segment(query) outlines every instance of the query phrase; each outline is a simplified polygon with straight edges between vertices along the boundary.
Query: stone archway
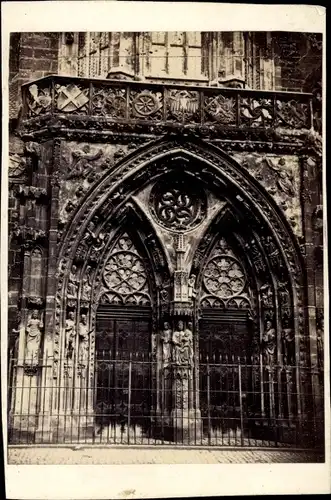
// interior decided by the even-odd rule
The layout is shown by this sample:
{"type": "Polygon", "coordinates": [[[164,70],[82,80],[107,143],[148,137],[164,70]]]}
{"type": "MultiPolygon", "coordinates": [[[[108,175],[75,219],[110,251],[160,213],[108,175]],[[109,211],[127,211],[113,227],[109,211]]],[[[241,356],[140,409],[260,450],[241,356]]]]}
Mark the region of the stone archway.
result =
{"type": "MultiPolygon", "coordinates": [[[[97,187],[86,198],[83,204],[77,208],[67,228],[59,254],[59,275],[57,295],[58,306],[55,319],[54,360],[54,377],[58,378],[61,371],[60,359],[63,348],[67,306],[63,299],[67,300],[70,274],[78,262],[82,265],[81,283],[88,268],[88,261],[95,262],[103,253],[100,235],[107,233],[108,241],[112,241],[117,231],[122,228],[128,211],[137,212],[139,223],[146,227],[146,255],[153,255],[154,271],[158,276],[157,311],[154,321],[154,332],[160,332],[164,320],[172,322],[171,329],[176,329],[178,321],[183,321],[187,331],[189,323],[193,323],[193,335],[197,334],[199,306],[192,291],[197,285],[194,279],[202,268],[204,260],[214,243],[212,233],[208,230],[220,215],[220,206],[230,207],[234,221],[240,219],[250,230],[243,233],[239,230],[235,236],[243,249],[248,246],[247,259],[252,262],[255,274],[261,272],[261,266],[269,269],[273,259],[280,274],[270,273],[270,282],[257,285],[260,300],[264,292],[268,301],[272,292],[274,310],[280,297],[281,287],[275,286],[276,279],[286,276],[283,298],[290,301],[291,330],[294,334],[298,362],[305,362],[298,354],[305,354],[304,321],[302,310],[302,297],[303,285],[301,261],[296,240],[285,218],[268,193],[235,162],[218,149],[202,142],[177,141],[160,141],[121,161],[111,174],[106,174],[97,187]],[[160,215],[157,210],[151,210],[144,223],[144,208],[139,216],[140,207],[153,199],[159,202],[163,196],[154,191],[156,183],[162,184],[163,179],[171,182],[171,172],[176,173],[195,184],[198,190],[207,190],[209,198],[207,204],[201,194],[199,209],[193,208],[193,224],[187,232],[184,227],[174,227],[167,216],[159,226],[172,235],[172,250],[167,249],[163,239],[155,231],[160,215]],[[223,199],[217,203],[211,202],[221,191],[223,199]],[[206,211],[209,201],[214,210],[206,211]],[[192,237],[193,231],[198,231],[196,238],[192,237]]],[[[260,335],[264,333],[263,324],[266,318],[261,312],[254,319],[256,328],[260,335]]],[[[94,357],[90,356],[88,369],[91,378],[94,372],[94,357]]],[[[277,332],[281,332],[283,328],[277,315],[277,332]]],[[[94,314],[93,305],[90,316],[91,320],[94,314]]],[[[196,402],[193,409],[198,410],[196,402]]]]}

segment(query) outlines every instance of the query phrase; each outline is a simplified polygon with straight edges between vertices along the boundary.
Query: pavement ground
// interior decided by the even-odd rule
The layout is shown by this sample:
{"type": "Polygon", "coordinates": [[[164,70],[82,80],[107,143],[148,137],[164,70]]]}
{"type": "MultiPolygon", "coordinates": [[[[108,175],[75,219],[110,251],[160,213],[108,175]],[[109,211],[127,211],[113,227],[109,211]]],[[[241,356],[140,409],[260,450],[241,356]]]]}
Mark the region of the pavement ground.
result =
{"type": "Polygon", "coordinates": [[[265,449],[222,449],[158,447],[152,447],[88,446],[18,446],[10,445],[8,449],[8,465],[111,465],[118,464],[122,465],[131,464],[218,464],[267,463],[319,463],[324,462],[324,454],[313,451],[265,449]]]}

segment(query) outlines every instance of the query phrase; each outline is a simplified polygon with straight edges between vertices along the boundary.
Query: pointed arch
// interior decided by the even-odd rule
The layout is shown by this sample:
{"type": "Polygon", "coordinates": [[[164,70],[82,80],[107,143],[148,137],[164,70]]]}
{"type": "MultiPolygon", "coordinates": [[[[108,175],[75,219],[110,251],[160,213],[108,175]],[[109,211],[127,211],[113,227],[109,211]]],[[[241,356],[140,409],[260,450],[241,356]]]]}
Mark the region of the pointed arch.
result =
{"type": "MultiPolygon", "coordinates": [[[[98,230],[105,225],[105,220],[111,221],[116,227],[116,220],[120,219],[125,206],[132,200],[132,196],[152,181],[156,180],[167,172],[180,169],[187,175],[202,183],[215,192],[223,191],[231,207],[240,206],[241,213],[245,213],[245,221],[249,220],[257,235],[263,227],[275,246],[289,277],[293,299],[297,307],[303,309],[303,287],[304,269],[298,243],[286,218],[269,193],[246,171],[235,161],[220,149],[201,140],[173,139],[168,137],[147,145],[119,162],[111,173],[106,173],[99,183],[86,197],[81,206],[77,208],[69,225],[59,252],[60,278],[58,282],[57,300],[61,301],[65,293],[65,275],[75,257],[88,226],[94,220],[99,219],[103,223],[96,223],[98,230]]],[[[295,315],[295,329],[302,332],[304,320],[303,312],[295,315]]]]}

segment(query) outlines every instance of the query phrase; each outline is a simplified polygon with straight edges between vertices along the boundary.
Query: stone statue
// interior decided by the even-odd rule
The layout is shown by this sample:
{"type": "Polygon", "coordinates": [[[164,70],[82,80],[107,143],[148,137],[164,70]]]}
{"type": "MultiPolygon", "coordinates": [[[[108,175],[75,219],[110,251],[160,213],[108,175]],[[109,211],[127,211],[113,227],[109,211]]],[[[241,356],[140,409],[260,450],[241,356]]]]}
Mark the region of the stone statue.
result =
{"type": "Polygon", "coordinates": [[[160,291],[160,298],[162,303],[168,303],[169,299],[169,292],[170,282],[168,278],[167,278],[163,280],[162,284],[159,289],[160,291]]]}
{"type": "Polygon", "coordinates": [[[81,314],[81,319],[79,325],[79,362],[81,366],[86,367],[87,365],[88,360],[89,340],[89,336],[91,332],[88,328],[87,320],[87,316],[85,314],[81,314]]]}
{"type": "Polygon", "coordinates": [[[91,278],[90,274],[91,268],[88,266],[86,270],[86,273],[83,280],[82,290],[82,294],[81,299],[85,301],[89,301],[91,297],[91,290],[92,288],[90,282],[91,278]]]}
{"type": "Polygon", "coordinates": [[[272,237],[268,235],[265,239],[265,244],[271,264],[276,267],[280,265],[280,259],[279,252],[276,246],[272,237]]]}
{"type": "Polygon", "coordinates": [[[318,318],[316,335],[317,337],[317,354],[319,365],[319,366],[323,368],[324,364],[324,340],[323,342],[324,336],[324,319],[322,315],[318,318]]]}
{"type": "Polygon", "coordinates": [[[188,282],[188,298],[191,300],[193,300],[196,296],[195,281],[196,283],[196,276],[197,275],[193,274],[189,277],[188,282]]]}
{"type": "Polygon", "coordinates": [[[165,322],[163,331],[161,332],[161,336],[160,336],[162,344],[162,362],[164,367],[168,367],[171,357],[171,347],[172,335],[172,331],[168,322],[165,322]]]}
{"type": "Polygon", "coordinates": [[[270,284],[263,284],[260,289],[261,299],[262,303],[265,308],[272,308],[273,306],[273,294],[272,289],[270,284]]]}
{"type": "MultiPolygon", "coordinates": [[[[185,366],[191,366],[193,358],[193,347],[192,332],[188,327],[184,332],[184,326],[183,321],[179,321],[177,329],[173,334],[172,343],[173,341],[173,360],[176,365],[185,366]]],[[[188,324],[191,325],[191,323],[188,324]]]]}
{"type": "Polygon", "coordinates": [[[273,363],[275,355],[276,345],[276,334],[275,330],[272,325],[272,322],[269,320],[267,320],[266,325],[265,332],[262,339],[263,352],[266,366],[271,366],[273,363]]]}
{"type": "Polygon", "coordinates": [[[283,348],[284,358],[284,363],[289,366],[291,366],[295,365],[295,340],[294,331],[290,326],[288,320],[284,321],[284,327],[282,333],[283,348]]]}
{"type": "Polygon", "coordinates": [[[192,366],[193,364],[193,327],[192,322],[188,322],[187,327],[184,333],[184,339],[186,346],[188,359],[189,361],[189,365],[192,366]]]}
{"type": "Polygon", "coordinates": [[[74,348],[74,341],[76,337],[75,318],[74,312],[70,311],[66,320],[65,325],[65,355],[66,357],[71,359],[74,348]]]}
{"type": "Polygon", "coordinates": [[[25,358],[25,362],[34,366],[38,364],[38,360],[39,350],[41,339],[41,331],[43,327],[43,321],[39,317],[38,310],[33,310],[31,317],[28,321],[26,329],[27,334],[26,347],[25,358]]]}
{"type": "Polygon", "coordinates": [[[77,297],[78,286],[77,267],[73,264],[69,277],[67,291],[67,298],[76,299],[77,297]]]}
{"type": "Polygon", "coordinates": [[[278,290],[279,292],[280,304],[283,308],[287,308],[291,307],[291,299],[289,291],[287,287],[287,283],[282,282],[280,283],[279,284],[278,290]]]}

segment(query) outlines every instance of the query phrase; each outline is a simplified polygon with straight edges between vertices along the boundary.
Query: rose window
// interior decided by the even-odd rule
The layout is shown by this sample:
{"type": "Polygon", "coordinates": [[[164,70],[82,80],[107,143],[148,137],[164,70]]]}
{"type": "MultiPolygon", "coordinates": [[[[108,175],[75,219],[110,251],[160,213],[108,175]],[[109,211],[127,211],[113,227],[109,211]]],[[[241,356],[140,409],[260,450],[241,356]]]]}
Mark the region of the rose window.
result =
{"type": "Polygon", "coordinates": [[[146,285],[147,280],[144,267],[138,256],[129,253],[119,252],[110,257],[105,267],[104,276],[105,281],[109,288],[117,292],[122,295],[127,295],[142,290],[146,285]]]}
{"type": "Polygon", "coordinates": [[[216,257],[209,262],[204,273],[204,284],[209,293],[217,296],[221,298],[228,298],[235,295],[238,295],[243,292],[246,280],[245,274],[240,264],[236,260],[231,257],[225,256],[216,257]]]}
{"type": "Polygon", "coordinates": [[[160,224],[175,230],[181,230],[190,229],[200,223],[205,215],[206,203],[205,194],[200,190],[190,186],[189,180],[177,180],[175,181],[162,181],[155,186],[151,194],[151,209],[157,220],[160,224]]]}

